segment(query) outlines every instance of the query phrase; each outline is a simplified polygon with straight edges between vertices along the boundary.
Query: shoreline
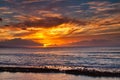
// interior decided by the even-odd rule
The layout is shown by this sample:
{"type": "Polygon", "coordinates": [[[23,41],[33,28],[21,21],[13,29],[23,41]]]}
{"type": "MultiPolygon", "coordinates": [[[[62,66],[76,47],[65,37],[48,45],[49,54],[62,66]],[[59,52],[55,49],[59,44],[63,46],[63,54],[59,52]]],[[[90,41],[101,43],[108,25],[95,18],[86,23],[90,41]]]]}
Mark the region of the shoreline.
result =
{"type": "Polygon", "coordinates": [[[32,67],[0,67],[0,72],[17,72],[32,73],[63,73],[75,75],[83,75],[95,77],[120,77],[120,72],[112,72],[102,71],[104,72],[100,71],[94,70],[89,70],[85,68],[86,69],[77,69],[63,70],[50,68],[46,67],[42,68],[43,67],[38,68],[32,67]]]}

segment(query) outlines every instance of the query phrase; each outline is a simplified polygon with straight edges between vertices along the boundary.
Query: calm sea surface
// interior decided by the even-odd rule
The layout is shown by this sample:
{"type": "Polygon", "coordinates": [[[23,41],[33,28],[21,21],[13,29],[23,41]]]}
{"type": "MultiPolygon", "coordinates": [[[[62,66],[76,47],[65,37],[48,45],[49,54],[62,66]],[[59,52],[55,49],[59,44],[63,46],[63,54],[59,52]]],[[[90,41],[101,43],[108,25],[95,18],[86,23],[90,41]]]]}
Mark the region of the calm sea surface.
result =
{"type": "MultiPolygon", "coordinates": [[[[47,66],[48,67],[64,69],[71,68],[80,68],[82,67],[95,69],[103,71],[104,70],[112,72],[113,71],[120,71],[120,47],[96,47],[82,48],[78,48],[74,47],[76,48],[48,48],[32,49],[14,48],[0,48],[0,66],[10,66],[25,67],[23,66],[32,67],[38,67],[43,66],[43,67],[47,66]]],[[[57,75],[64,76],[64,74],[55,74],[57,75]]],[[[0,72],[0,76],[4,74],[3,71],[1,74],[0,72]]],[[[17,73],[16,75],[20,74],[21,76],[21,73],[17,73]]],[[[64,79],[67,80],[73,80],[71,79],[64,79]]],[[[79,80],[77,79],[72,79],[75,80],[79,80]]],[[[6,74],[10,74],[11,73],[7,73],[6,74]]],[[[29,75],[31,74],[27,74],[25,75],[29,75]]],[[[48,79],[44,79],[42,80],[46,80],[48,79]]],[[[41,75],[43,74],[38,74],[41,75]]],[[[52,75],[51,73],[50,75],[52,75]]],[[[5,80],[7,80],[6,78],[5,80]]],[[[13,80],[12,78],[11,80],[13,80]]],[[[23,78],[22,80],[24,80],[23,78]]],[[[99,80],[98,78],[97,80],[99,80]]],[[[104,80],[103,78],[102,80],[104,80]]],[[[116,78],[115,80],[117,80],[116,78]]]]}

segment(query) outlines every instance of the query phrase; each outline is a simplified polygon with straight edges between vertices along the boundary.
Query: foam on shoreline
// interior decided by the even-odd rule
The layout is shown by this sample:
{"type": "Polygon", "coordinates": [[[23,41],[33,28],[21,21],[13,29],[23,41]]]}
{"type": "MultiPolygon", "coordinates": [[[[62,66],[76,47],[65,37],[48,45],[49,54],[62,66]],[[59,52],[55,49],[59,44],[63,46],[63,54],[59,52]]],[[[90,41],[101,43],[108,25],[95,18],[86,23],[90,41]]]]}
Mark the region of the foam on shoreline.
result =
{"type": "Polygon", "coordinates": [[[77,75],[84,75],[98,77],[96,76],[101,77],[103,76],[108,77],[120,77],[120,71],[116,71],[118,72],[115,71],[111,71],[113,72],[109,71],[103,71],[94,69],[82,68],[78,68],[74,69],[70,67],[68,67],[63,69],[50,67],[45,66],[47,67],[8,67],[10,66],[5,67],[7,66],[3,67],[4,66],[0,67],[0,72],[6,71],[7,72],[26,72],[30,73],[28,72],[37,73],[63,73],[77,75]]]}

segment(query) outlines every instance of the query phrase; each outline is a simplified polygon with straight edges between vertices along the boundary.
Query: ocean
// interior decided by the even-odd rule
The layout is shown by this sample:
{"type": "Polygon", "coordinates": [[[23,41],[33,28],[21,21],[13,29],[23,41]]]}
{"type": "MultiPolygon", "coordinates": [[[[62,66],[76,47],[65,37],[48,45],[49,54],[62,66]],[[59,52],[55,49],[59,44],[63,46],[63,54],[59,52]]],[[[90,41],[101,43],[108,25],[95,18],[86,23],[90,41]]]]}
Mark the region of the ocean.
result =
{"type": "MultiPolygon", "coordinates": [[[[8,67],[21,68],[28,68],[28,70],[32,68],[42,68],[43,70],[46,69],[56,69],[62,72],[64,72],[67,70],[84,70],[96,72],[105,72],[116,73],[120,73],[120,47],[67,47],[63,48],[59,47],[50,47],[48,48],[11,48],[0,48],[0,67],[4,67],[10,68],[8,67]]],[[[29,75],[30,73],[18,73],[19,71],[19,70],[14,73],[12,73],[7,70],[8,72],[4,72],[5,68],[0,74],[0,78],[2,75],[2,78],[4,74],[9,74],[13,75],[13,74],[18,76],[18,74],[23,74],[29,75]]],[[[57,73],[55,74],[53,70],[53,73],[49,73],[49,76],[50,75],[54,75],[52,74],[59,76],[66,74],[64,73],[57,73]]],[[[66,80],[79,80],[80,75],[75,77],[77,77],[77,79],[65,79],[66,80]]],[[[48,74],[48,73],[34,73],[38,75],[48,74]]],[[[120,77],[114,78],[111,77],[111,80],[118,80],[119,78],[120,77]]],[[[1,80],[9,80],[5,78],[5,79],[4,78],[1,80]]],[[[69,76],[72,74],[67,74],[65,75],[69,76]]],[[[46,79],[39,79],[42,80],[48,80],[46,79]]],[[[120,74],[116,74],[119,76],[120,76],[120,74]]],[[[105,79],[107,78],[103,79],[101,80],[107,80],[105,79]]],[[[16,80],[20,80],[17,78],[17,79],[15,79],[16,80]]],[[[73,73],[74,76],[74,72],[70,72],[73,73]]],[[[19,79],[21,80],[25,80],[23,79],[19,79]]],[[[79,74],[78,72],[77,76],[79,74]]],[[[99,75],[98,73],[97,77],[99,75]]],[[[10,80],[14,80],[12,79],[10,79],[10,80]]],[[[63,80],[65,80],[64,79],[60,79],[63,80]]],[[[30,74],[32,74],[35,75],[32,73],[30,74]]],[[[94,79],[89,79],[92,80],[94,79]]],[[[84,75],[83,73],[82,75],[84,75]]],[[[93,74],[92,76],[94,76],[93,74]]],[[[52,80],[51,78],[50,80],[52,80]]],[[[87,80],[89,80],[88,78],[87,80]]],[[[98,78],[97,80],[99,80],[98,78]]]]}

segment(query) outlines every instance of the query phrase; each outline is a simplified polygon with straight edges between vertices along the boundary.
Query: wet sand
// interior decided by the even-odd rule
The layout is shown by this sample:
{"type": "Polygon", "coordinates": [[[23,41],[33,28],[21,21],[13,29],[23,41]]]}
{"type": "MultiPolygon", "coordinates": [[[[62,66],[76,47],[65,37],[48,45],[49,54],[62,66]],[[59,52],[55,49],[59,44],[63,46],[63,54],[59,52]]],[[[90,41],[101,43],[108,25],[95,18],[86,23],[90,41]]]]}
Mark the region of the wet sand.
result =
{"type": "Polygon", "coordinates": [[[118,77],[91,77],[89,76],[77,75],[78,76],[69,74],[61,73],[26,73],[18,72],[12,73],[14,72],[10,73],[12,72],[0,72],[0,80],[120,80],[120,78],[118,77]]]}

